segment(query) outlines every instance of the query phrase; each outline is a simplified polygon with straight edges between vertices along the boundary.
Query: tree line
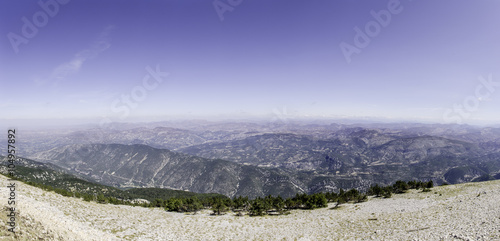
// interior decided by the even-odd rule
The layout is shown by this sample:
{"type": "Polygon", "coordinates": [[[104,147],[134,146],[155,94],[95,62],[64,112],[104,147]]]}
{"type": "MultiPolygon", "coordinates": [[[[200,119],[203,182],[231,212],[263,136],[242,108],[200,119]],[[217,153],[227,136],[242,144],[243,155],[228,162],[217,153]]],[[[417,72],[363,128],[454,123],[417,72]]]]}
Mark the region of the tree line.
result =
{"type": "Polygon", "coordinates": [[[417,181],[410,181],[406,182],[399,180],[392,185],[383,187],[376,184],[371,186],[367,193],[368,195],[372,195],[376,197],[382,197],[388,198],[392,196],[392,193],[397,193],[395,194],[404,193],[410,189],[422,189],[423,192],[428,192],[434,185],[433,181],[431,180],[427,182],[417,181]]]}
{"type": "Polygon", "coordinates": [[[427,182],[417,181],[409,181],[407,182],[399,180],[392,185],[386,186],[372,185],[366,193],[361,192],[356,189],[352,189],[348,190],[340,189],[338,193],[334,192],[330,192],[310,194],[297,194],[293,197],[284,199],[280,196],[274,196],[258,197],[252,200],[247,197],[238,196],[232,199],[225,197],[214,197],[201,200],[197,198],[172,198],[165,200],[157,199],[149,206],[162,207],[167,211],[180,212],[195,212],[205,209],[211,209],[214,215],[222,215],[230,210],[240,215],[246,212],[251,216],[276,215],[285,214],[294,209],[313,209],[327,207],[329,203],[336,203],[335,208],[342,204],[350,202],[355,203],[364,202],[368,200],[368,196],[389,198],[394,194],[404,193],[410,189],[420,189],[424,192],[430,191],[434,184],[432,180],[427,182]]]}
{"type": "Polygon", "coordinates": [[[337,208],[344,203],[358,203],[367,201],[369,196],[373,196],[376,198],[389,198],[394,194],[404,193],[410,189],[422,189],[423,193],[429,191],[434,185],[432,180],[427,182],[417,181],[404,181],[398,180],[393,185],[383,186],[376,184],[371,186],[366,193],[353,188],[348,190],[339,189],[339,192],[324,192],[311,194],[297,193],[294,197],[286,198],[279,196],[274,196],[258,197],[254,199],[250,199],[247,197],[238,196],[231,199],[222,195],[206,196],[178,197],[174,197],[166,199],[157,198],[149,202],[139,202],[132,200],[127,200],[111,196],[107,196],[103,193],[97,193],[91,194],[75,192],[38,183],[28,181],[27,184],[49,191],[53,191],[64,196],[71,197],[81,198],[85,201],[92,201],[104,204],[108,203],[118,205],[126,205],[148,207],[156,207],[163,208],[167,211],[176,212],[186,212],[195,213],[201,210],[208,209],[212,210],[212,215],[222,215],[229,211],[235,212],[237,216],[245,213],[251,216],[276,215],[288,214],[290,210],[299,209],[314,209],[327,207],[329,203],[336,203],[333,208],[337,208]]]}

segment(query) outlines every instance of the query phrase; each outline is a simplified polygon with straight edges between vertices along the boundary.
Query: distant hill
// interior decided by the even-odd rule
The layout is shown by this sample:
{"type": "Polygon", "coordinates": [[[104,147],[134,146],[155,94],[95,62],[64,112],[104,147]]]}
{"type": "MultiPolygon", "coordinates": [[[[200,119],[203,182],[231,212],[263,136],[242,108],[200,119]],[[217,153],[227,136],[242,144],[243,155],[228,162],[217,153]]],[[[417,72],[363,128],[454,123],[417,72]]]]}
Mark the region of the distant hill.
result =
{"type": "Polygon", "coordinates": [[[500,148],[489,146],[487,150],[480,144],[436,136],[422,135],[422,136],[355,128],[337,132],[331,135],[329,139],[316,139],[305,135],[287,134],[263,134],[223,143],[210,143],[179,149],[179,151],[208,158],[219,158],[254,165],[278,167],[293,170],[313,171],[328,176],[342,177],[365,176],[364,179],[372,180],[378,183],[385,183],[399,179],[409,180],[414,179],[427,180],[431,179],[439,183],[443,182],[456,183],[466,182],[483,175],[494,175],[500,171],[500,148]],[[477,171],[457,172],[455,168],[477,171]]]}
{"type": "Polygon", "coordinates": [[[292,174],[275,168],[262,168],[253,166],[243,165],[228,161],[207,159],[170,151],[165,149],[158,149],[143,145],[97,144],[89,145],[71,145],[59,148],[55,148],[46,152],[40,153],[38,157],[61,167],[69,171],[104,184],[122,188],[133,187],[156,187],[178,189],[201,193],[220,193],[230,197],[237,196],[245,196],[254,197],[277,193],[287,197],[303,191],[300,186],[305,186],[300,181],[296,180],[292,174]]]}
{"type": "MultiPolygon", "coordinates": [[[[124,200],[143,199],[153,201],[157,198],[165,199],[174,198],[183,198],[196,197],[200,199],[207,197],[213,197],[218,196],[223,197],[223,195],[214,193],[210,194],[202,194],[184,191],[161,188],[134,188],[125,190],[92,182],[71,174],[52,164],[38,162],[28,159],[20,158],[15,169],[16,177],[17,178],[27,182],[31,182],[41,184],[55,188],[77,193],[95,195],[103,193],[106,197],[112,197],[124,200]]],[[[0,165],[0,173],[6,176],[7,172],[5,165],[0,165]]],[[[1,163],[5,163],[5,157],[0,157],[1,163]]]]}
{"type": "MultiPolygon", "coordinates": [[[[202,193],[219,193],[230,197],[241,196],[253,197],[270,195],[292,196],[300,192],[311,193],[353,188],[365,190],[372,184],[377,183],[385,185],[401,180],[432,180],[438,184],[445,182],[452,183],[468,182],[486,175],[494,176],[500,171],[500,154],[494,153],[483,155],[478,147],[469,143],[440,137],[420,136],[400,138],[380,144],[376,141],[355,137],[352,142],[331,141],[334,144],[325,144],[320,149],[320,144],[309,149],[323,151],[312,151],[309,159],[295,160],[295,162],[312,167],[303,170],[291,165],[279,167],[261,167],[217,159],[209,159],[141,145],[102,144],[80,145],[70,145],[39,153],[38,157],[88,179],[104,184],[122,188],[133,187],[154,187],[176,189],[202,193]]],[[[279,139],[281,135],[277,137],[266,137],[266,140],[278,139],[275,151],[271,142],[261,148],[273,158],[280,159],[279,155],[287,155],[294,152],[292,147],[279,139]]],[[[237,153],[241,156],[251,155],[241,151],[242,147],[233,148],[225,146],[232,153],[237,153]]],[[[222,148],[213,147],[213,153],[223,153],[222,148]]],[[[310,147],[308,141],[300,145],[310,147]]],[[[285,135],[285,140],[295,136],[285,135]]]]}
{"type": "Polygon", "coordinates": [[[426,136],[399,136],[391,134],[386,134],[373,130],[366,130],[362,129],[343,136],[339,134],[336,138],[324,139],[316,139],[305,135],[287,134],[267,134],[257,135],[240,140],[236,140],[222,143],[210,143],[183,148],[177,151],[207,158],[214,158],[255,165],[292,168],[302,170],[331,171],[348,171],[362,166],[399,164],[407,164],[419,162],[426,159],[444,155],[463,156],[471,157],[480,155],[481,151],[478,147],[470,143],[440,137],[426,136]]]}
{"type": "Polygon", "coordinates": [[[94,128],[90,129],[39,131],[26,132],[20,140],[25,157],[57,165],[72,173],[93,181],[121,188],[132,187],[153,187],[168,188],[205,193],[219,193],[229,196],[240,195],[253,197],[271,194],[286,196],[301,192],[309,193],[354,188],[364,190],[374,183],[387,185],[397,180],[432,180],[436,183],[458,183],[497,178],[500,172],[500,128],[459,125],[404,123],[380,123],[336,124],[325,121],[311,122],[290,121],[285,123],[209,122],[172,122],[112,125],[109,129],[94,128]]]}

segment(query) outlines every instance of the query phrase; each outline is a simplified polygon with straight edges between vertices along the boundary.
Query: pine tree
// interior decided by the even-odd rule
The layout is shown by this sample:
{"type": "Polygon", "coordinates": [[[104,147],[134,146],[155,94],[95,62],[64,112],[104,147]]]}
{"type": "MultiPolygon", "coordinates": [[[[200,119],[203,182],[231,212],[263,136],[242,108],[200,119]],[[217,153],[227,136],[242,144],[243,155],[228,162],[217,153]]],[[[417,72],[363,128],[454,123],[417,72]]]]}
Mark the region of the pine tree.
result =
{"type": "Polygon", "coordinates": [[[265,206],[264,201],[262,198],[258,197],[252,201],[249,210],[249,212],[251,216],[260,216],[264,215],[265,210],[265,206]]]}
{"type": "Polygon", "coordinates": [[[337,208],[342,204],[348,202],[346,201],[344,196],[339,196],[337,200],[336,206],[333,208],[337,208]]]}
{"type": "Polygon", "coordinates": [[[97,197],[97,202],[100,203],[107,203],[107,201],[108,201],[102,193],[100,193],[97,197]]]}
{"type": "Polygon", "coordinates": [[[399,180],[394,184],[393,185],[393,189],[395,193],[402,193],[406,192],[409,188],[407,183],[403,181],[399,180]]]}
{"type": "Polygon", "coordinates": [[[434,185],[432,180],[430,180],[430,181],[426,183],[425,187],[428,188],[433,188],[434,185]]]}
{"type": "Polygon", "coordinates": [[[382,187],[381,187],[377,184],[373,185],[372,185],[369,190],[368,194],[371,195],[375,195],[377,197],[381,197],[384,191],[382,187]]]}
{"type": "Polygon", "coordinates": [[[214,213],[214,214],[219,215],[224,214],[224,212],[226,212],[228,208],[225,203],[221,198],[217,198],[215,201],[214,206],[213,204],[212,209],[214,213]]]}
{"type": "Polygon", "coordinates": [[[284,210],[285,203],[284,199],[280,196],[279,196],[275,198],[274,197],[273,203],[273,207],[278,213],[282,214],[284,210]]]}

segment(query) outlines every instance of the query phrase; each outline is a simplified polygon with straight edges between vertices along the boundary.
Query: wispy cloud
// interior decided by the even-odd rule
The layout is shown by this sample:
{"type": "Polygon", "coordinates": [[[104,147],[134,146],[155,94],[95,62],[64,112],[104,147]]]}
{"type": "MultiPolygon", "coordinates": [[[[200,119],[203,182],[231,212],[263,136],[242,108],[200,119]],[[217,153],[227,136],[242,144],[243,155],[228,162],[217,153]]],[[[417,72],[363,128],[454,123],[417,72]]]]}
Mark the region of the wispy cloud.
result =
{"type": "Polygon", "coordinates": [[[111,46],[109,36],[111,31],[114,27],[113,25],[109,25],[102,31],[97,39],[93,42],[89,48],[78,52],[71,60],[60,65],[55,68],[50,76],[50,80],[56,84],[60,81],[64,80],[70,75],[79,72],[84,62],[88,60],[96,57],[111,46]]]}

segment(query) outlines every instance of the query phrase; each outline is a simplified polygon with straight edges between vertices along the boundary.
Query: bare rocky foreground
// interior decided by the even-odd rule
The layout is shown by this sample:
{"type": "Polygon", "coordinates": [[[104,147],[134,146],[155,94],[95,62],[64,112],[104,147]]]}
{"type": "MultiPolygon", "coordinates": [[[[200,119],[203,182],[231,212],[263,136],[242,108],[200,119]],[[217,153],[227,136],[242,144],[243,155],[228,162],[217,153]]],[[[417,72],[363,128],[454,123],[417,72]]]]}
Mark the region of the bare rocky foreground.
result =
{"type": "MultiPolygon", "coordinates": [[[[209,215],[207,211],[194,215],[166,212],[158,208],[146,208],[125,206],[103,205],[65,197],[20,183],[17,190],[18,210],[18,236],[14,238],[5,226],[7,212],[3,209],[0,215],[3,225],[0,234],[1,240],[34,240],[40,238],[46,240],[250,240],[373,240],[500,240],[500,180],[491,182],[460,184],[433,188],[431,192],[424,193],[413,191],[387,199],[376,198],[364,203],[356,204],[345,204],[334,210],[327,208],[309,211],[292,211],[290,215],[282,216],[250,217],[246,216],[238,217],[231,213],[217,217],[209,215]]],[[[7,179],[0,175],[0,206],[7,206],[7,179]]]]}

